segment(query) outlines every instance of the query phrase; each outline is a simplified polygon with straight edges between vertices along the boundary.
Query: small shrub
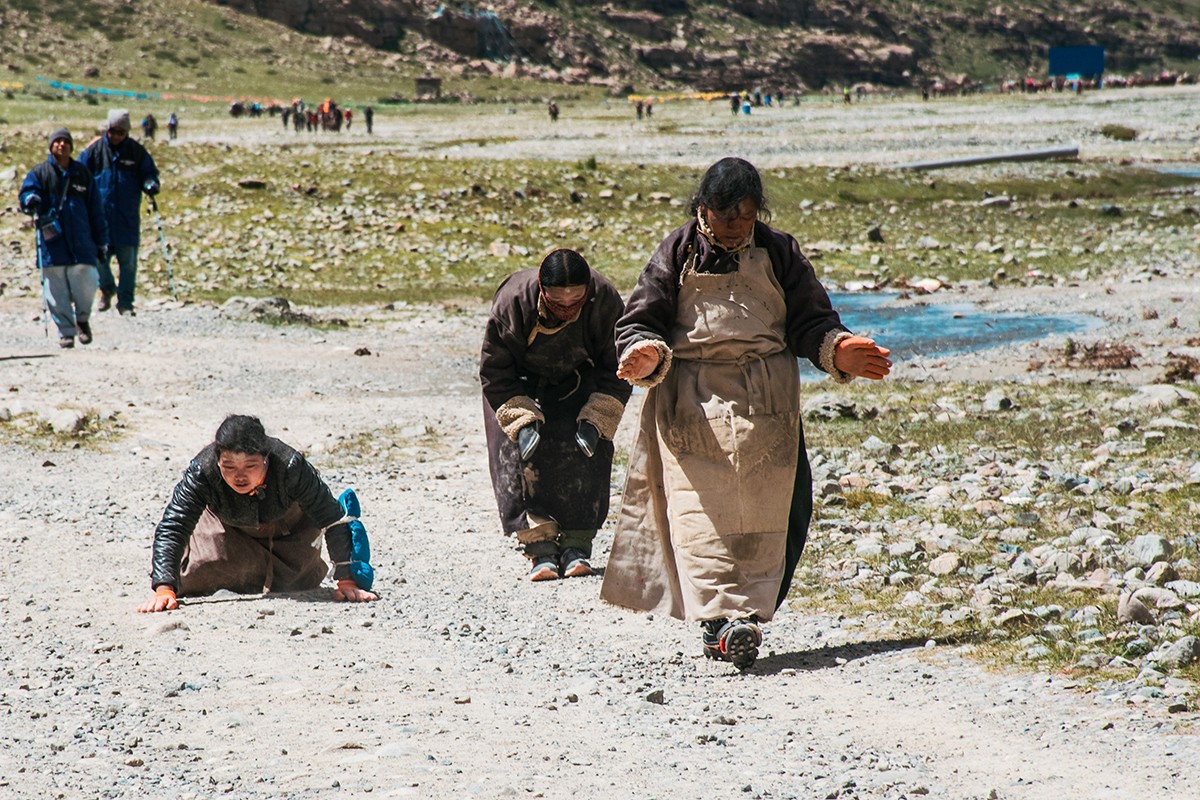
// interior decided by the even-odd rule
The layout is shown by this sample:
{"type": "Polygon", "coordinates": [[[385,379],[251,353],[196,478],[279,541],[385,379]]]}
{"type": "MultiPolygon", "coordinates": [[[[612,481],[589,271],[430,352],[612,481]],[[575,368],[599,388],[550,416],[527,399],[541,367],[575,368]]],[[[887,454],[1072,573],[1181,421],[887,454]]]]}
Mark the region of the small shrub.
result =
{"type": "Polygon", "coordinates": [[[1101,134],[1108,138],[1118,141],[1133,141],[1137,136],[1137,130],[1126,126],[1115,124],[1106,124],[1101,129],[1101,134]]]}

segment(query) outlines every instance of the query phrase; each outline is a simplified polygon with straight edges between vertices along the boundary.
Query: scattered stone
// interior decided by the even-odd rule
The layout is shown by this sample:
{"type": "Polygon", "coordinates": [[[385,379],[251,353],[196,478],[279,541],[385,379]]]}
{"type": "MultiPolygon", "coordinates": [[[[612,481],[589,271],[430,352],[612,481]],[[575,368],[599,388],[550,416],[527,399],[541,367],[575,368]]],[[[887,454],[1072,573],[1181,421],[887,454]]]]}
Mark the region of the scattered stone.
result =
{"type": "Polygon", "coordinates": [[[1036,564],[1028,554],[1020,552],[1014,560],[1008,571],[1008,575],[1015,581],[1022,583],[1031,583],[1036,582],[1038,569],[1036,564]]]}
{"type": "Polygon", "coordinates": [[[807,400],[803,407],[803,413],[805,417],[831,420],[841,418],[858,419],[858,409],[856,403],[846,398],[836,394],[827,392],[816,395],[807,400]]]}
{"type": "Polygon", "coordinates": [[[665,704],[665,695],[663,689],[657,689],[650,692],[646,695],[645,700],[650,703],[661,705],[665,704]]]}
{"type": "Polygon", "coordinates": [[[72,435],[80,432],[86,428],[88,417],[87,412],[76,409],[69,409],[59,408],[47,413],[46,420],[55,433],[63,435],[72,435]]]}
{"type": "Polygon", "coordinates": [[[1173,592],[1178,597],[1190,599],[1200,598],[1200,582],[1188,580],[1175,580],[1165,583],[1165,588],[1173,592]]]}
{"type": "Polygon", "coordinates": [[[1168,669],[1179,669],[1200,661],[1200,640],[1195,636],[1188,635],[1181,638],[1167,648],[1157,659],[1157,663],[1161,666],[1168,669]]]}
{"type": "Polygon", "coordinates": [[[1150,384],[1139,388],[1136,393],[1113,403],[1112,408],[1119,411],[1143,411],[1148,410],[1155,411],[1169,409],[1185,404],[1196,403],[1200,398],[1200,394],[1171,384],[1150,384]]]}
{"type": "Polygon", "coordinates": [[[1172,566],[1166,561],[1159,561],[1152,566],[1147,572],[1145,578],[1146,582],[1156,586],[1164,586],[1173,581],[1179,580],[1178,574],[1172,566]]]}
{"type": "Polygon", "coordinates": [[[1134,598],[1132,592],[1124,592],[1119,595],[1117,613],[1119,621],[1153,625],[1156,621],[1155,616],[1145,604],[1139,600],[1134,598]]]}
{"type": "Polygon", "coordinates": [[[875,225],[867,230],[866,237],[868,241],[876,243],[881,243],[885,242],[882,232],[881,226],[875,225]]]}
{"type": "Polygon", "coordinates": [[[258,190],[265,189],[268,183],[264,180],[256,178],[244,178],[237,181],[237,185],[241,188],[246,189],[258,190]]]}
{"type": "Polygon", "coordinates": [[[956,573],[962,564],[961,557],[956,553],[949,552],[939,555],[928,563],[928,570],[932,575],[943,576],[950,575],[956,573]]]}
{"type": "Polygon", "coordinates": [[[1014,407],[1013,401],[1008,396],[1007,392],[1002,389],[993,389],[986,394],[983,401],[983,411],[1000,411],[1009,410],[1014,407]]]}
{"type": "Polygon", "coordinates": [[[993,621],[994,627],[1009,629],[1024,626],[1030,626],[1037,623],[1037,617],[1032,614],[1028,611],[1021,609],[1009,609],[994,617],[993,621]]]}
{"type": "Polygon", "coordinates": [[[886,443],[873,435],[862,442],[859,449],[863,454],[877,460],[886,460],[897,456],[901,453],[898,445],[886,443]]]}
{"type": "Polygon", "coordinates": [[[1150,607],[1160,610],[1170,610],[1184,606],[1184,601],[1170,589],[1149,586],[1136,589],[1131,597],[1150,607]]]}
{"type": "Polygon", "coordinates": [[[1145,567],[1149,567],[1158,562],[1164,562],[1169,560],[1173,550],[1172,544],[1162,536],[1154,535],[1142,535],[1135,538],[1129,548],[1131,559],[1130,563],[1145,567]]]}

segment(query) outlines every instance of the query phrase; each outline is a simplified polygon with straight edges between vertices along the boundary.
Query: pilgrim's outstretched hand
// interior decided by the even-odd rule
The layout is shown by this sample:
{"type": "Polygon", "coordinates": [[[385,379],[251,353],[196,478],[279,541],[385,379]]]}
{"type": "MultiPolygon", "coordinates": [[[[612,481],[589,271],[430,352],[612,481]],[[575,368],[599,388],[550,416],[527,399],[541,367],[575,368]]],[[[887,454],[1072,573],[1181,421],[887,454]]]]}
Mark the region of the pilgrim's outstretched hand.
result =
{"type": "Polygon", "coordinates": [[[151,598],[145,601],[136,608],[139,613],[150,613],[177,609],[178,605],[176,594],[173,588],[169,586],[164,585],[157,587],[155,595],[151,598]]]}
{"type": "Polygon", "coordinates": [[[892,363],[887,357],[890,353],[889,349],[880,347],[871,339],[859,336],[852,336],[839,342],[834,354],[834,366],[842,372],[858,377],[880,380],[890,372],[892,363]]]}
{"type": "Polygon", "coordinates": [[[634,346],[626,355],[619,365],[617,371],[617,377],[627,380],[639,380],[647,377],[657,368],[660,361],[660,353],[654,342],[644,341],[634,346]]]}
{"type": "Polygon", "coordinates": [[[337,587],[333,596],[335,601],[360,602],[365,602],[378,600],[378,596],[374,593],[360,588],[353,580],[347,579],[337,580],[337,587]]]}

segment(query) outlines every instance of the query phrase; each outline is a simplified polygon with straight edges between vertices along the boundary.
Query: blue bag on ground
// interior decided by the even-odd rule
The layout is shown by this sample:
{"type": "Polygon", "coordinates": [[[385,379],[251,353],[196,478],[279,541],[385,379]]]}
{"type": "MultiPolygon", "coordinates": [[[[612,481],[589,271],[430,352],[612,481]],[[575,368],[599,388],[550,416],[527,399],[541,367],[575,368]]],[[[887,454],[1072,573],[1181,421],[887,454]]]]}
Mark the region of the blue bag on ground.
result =
{"type": "Polygon", "coordinates": [[[369,590],[373,587],[374,571],[370,564],[370,550],[366,529],[358,519],[361,512],[361,507],[355,491],[349,487],[339,496],[338,500],[347,516],[355,518],[348,523],[351,539],[350,576],[361,589],[369,590]]]}

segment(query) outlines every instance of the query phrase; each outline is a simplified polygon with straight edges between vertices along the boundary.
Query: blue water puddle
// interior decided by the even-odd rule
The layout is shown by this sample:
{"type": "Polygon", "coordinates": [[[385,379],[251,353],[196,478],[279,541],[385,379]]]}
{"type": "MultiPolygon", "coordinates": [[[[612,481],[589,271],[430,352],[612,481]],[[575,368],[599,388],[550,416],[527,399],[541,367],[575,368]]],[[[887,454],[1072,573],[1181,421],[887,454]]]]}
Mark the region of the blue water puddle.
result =
{"type": "MultiPolygon", "coordinates": [[[[1007,344],[1037,340],[1053,334],[1068,335],[1093,329],[1100,324],[1096,318],[1083,315],[1042,315],[986,311],[971,303],[936,304],[895,306],[896,293],[852,293],[830,292],[831,300],[846,326],[857,334],[868,336],[892,351],[892,360],[899,361],[917,356],[953,355],[999,347],[1007,344]]],[[[806,377],[820,377],[805,369],[806,377]]]]}

